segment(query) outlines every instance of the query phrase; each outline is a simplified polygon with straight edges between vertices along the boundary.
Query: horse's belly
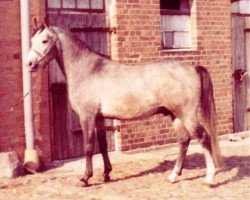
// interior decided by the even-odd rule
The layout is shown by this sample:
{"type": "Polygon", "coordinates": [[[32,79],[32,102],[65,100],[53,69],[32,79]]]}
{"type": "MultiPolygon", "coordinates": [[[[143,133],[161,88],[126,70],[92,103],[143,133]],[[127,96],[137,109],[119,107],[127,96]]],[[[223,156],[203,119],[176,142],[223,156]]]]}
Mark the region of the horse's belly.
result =
{"type": "Polygon", "coordinates": [[[118,110],[106,110],[102,111],[102,115],[107,118],[115,119],[126,120],[138,119],[142,118],[146,118],[151,116],[155,113],[157,109],[156,108],[148,109],[142,109],[138,110],[134,109],[126,109],[122,108],[118,110]]]}
{"type": "Polygon", "coordinates": [[[157,103],[156,99],[154,100],[150,98],[146,98],[141,96],[128,94],[121,98],[115,98],[111,100],[103,102],[101,109],[102,114],[106,117],[112,118],[123,119],[129,119],[142,118],[147,117],[151,115],[156,111],[159,106],[157,103]]]}

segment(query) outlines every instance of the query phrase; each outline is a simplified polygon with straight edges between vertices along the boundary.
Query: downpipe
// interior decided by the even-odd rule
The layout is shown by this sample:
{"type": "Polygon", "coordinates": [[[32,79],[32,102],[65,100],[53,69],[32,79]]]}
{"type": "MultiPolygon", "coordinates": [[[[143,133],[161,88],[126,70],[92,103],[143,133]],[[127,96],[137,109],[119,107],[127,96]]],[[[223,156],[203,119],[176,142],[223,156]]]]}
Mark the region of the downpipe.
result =
{"type": "Polygon", "coordinates": [[[26,147],[24,155],[24,166],[26,170],[32,173],[35,173],[39,168],[40,163],[39,162],[39,157],[38,152],[35,148],[33,117],[32,94],[31,74],[28,68],[25,64],[25,60],[28,54],[30,47],[30,19],[29,0],[21,0],[20,2],[21,24],[21,30],[22,52],[22,67],[23,89],[23,95],[29,94],[23,99],[24,111],[24,119],[25,137],[26,147]]]}

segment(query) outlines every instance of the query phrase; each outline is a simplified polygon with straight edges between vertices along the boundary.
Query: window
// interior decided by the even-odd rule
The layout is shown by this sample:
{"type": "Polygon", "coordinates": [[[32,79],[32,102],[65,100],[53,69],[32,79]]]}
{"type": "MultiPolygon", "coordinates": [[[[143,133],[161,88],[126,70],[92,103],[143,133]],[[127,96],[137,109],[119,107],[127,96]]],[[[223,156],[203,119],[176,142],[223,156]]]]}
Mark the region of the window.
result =
{"type": "Polygon", "coordinates": [[[191,47],[190,26],[190,17],[189,0],[161,0],[160,2],[161,14],[161,18],[162,40],[162,45],[163,49],[176,49],[189,48],[191,47]]]}
{"type": "Polygon", "coordinates": [[[231,0],[231,11],[232,13],[245,14],[250,14],[250,0],[231,0]]]}
{"type": "Polygon", "coordinates": [[[104,4],[104,0],[47,0],[47,4],[49,9],[65,10],[70,11],[78,11],[95,12],[104,12],[105,10],[104,4]]]}
{"type": "Polygon", "coordinates": [[[161,9],[167,9],[176,10],[180,10],[180,1],[176,0],[161,0],[160,3],[161,9]]]}

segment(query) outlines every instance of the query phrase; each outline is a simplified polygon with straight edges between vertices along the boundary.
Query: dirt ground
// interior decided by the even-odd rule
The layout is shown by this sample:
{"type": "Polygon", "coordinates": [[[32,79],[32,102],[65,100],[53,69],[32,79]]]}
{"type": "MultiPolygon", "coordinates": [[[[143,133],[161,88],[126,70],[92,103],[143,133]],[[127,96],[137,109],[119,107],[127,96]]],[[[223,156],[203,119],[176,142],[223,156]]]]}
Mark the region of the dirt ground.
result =
{"type": "Polygon", "coordinates": [[[75,200],[139,200],[161,200],[165,199],[192,200],[221,200],[243,200],[250,199],[250,138],[246,138],[238,141],[232,142],[226,139],[220,141],[220,144],[225,164],[225,170],[219,171],[215,178],[216,186],[213,188],[206,187],[203,183],[205,172],[205,164],[200,146],[196,144],[192,144],[189,149],[187,159],[183,173],[179,178],[178,182],[174,184],[169,183],[166,179],[174,165],[174,162],[177,156],[177,146],[173,145],[162,149],[130,154],[120,153],[116,152],[110,153],[111,162],[113,163],[113,170],[111,174],[112,181],[108,183],[103,183],[102,176],[102,159],[100,155],[94,156],[94,175],[90,181],[91,187],[80,187],[77,182],[83,175],[85,163],[84,159],[73,160],[65,162],[53,162],[55,167],[44,172],[33,175],[28,175],[14,179],[0,179],[0,200],[64,200],[68,199],[75,200]]]}

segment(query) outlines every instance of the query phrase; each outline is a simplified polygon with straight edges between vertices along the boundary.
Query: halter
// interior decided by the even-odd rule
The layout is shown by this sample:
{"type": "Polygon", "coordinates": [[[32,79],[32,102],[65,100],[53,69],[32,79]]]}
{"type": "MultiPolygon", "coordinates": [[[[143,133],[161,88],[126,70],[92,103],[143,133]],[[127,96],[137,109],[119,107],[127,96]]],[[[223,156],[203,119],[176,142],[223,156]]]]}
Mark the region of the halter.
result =
{"type": "Polygon", "coordinates": [[[56,42],[56,41],[55,39],[51,45],[44,54],[41,53],[32,47],[31,48],[32,51],[36,53],[39,57],[43,59],[44,58],[45,58],[54,46],[56,42]]]}

